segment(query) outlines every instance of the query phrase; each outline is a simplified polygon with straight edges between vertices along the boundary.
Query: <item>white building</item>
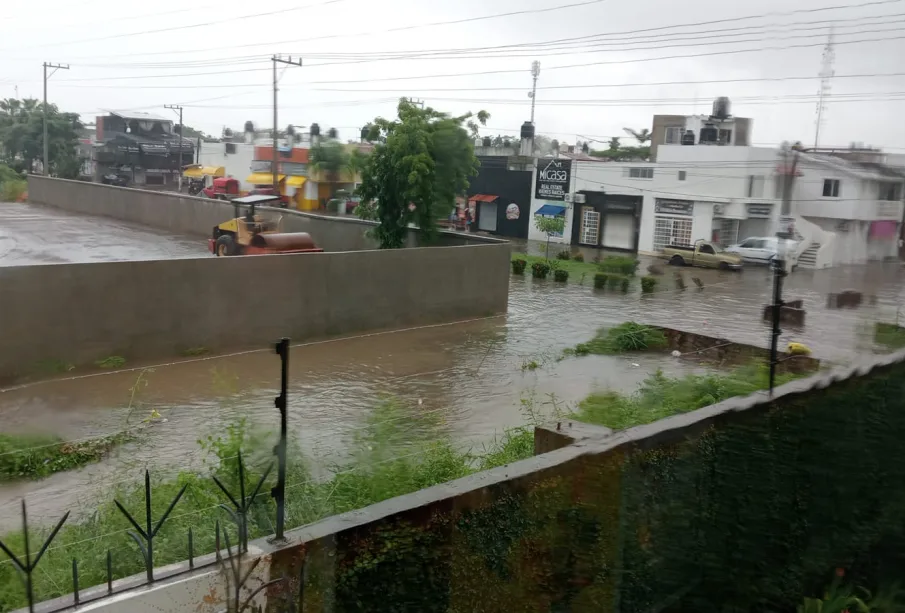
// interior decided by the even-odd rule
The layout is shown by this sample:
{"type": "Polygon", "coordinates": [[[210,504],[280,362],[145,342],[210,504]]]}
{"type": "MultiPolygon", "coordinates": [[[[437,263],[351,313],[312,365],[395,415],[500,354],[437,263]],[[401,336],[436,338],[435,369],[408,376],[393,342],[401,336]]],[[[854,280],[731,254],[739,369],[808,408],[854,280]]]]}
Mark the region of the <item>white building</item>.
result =
{"type": "MultiPolygon", "coordinates": [[[[694,129],[714,130],[700,117],[655,116],[652,142],[656,147],[655,162],[611,162],[563,157],[537,159],[531,207],[532,214],[563,215],[566,230],[551,242],[651,254],[670,244],[690,244],[701,239],[729,246],[750,237],[771,236],[790,222],[801,245],[793,258],[801,267],[822,268],[896,257],[902,228],[905,170],[879,151],[855,149],[800,152],[745,146],[750,136],[750,120],[722,118],[716,138],[692,139],[694,129]],[[788,215],[782,216],[783,186],[795,155],[797,159],[788,215]],[[676,142],[681,127],[687,137],[676,142]]],[[[532,222],[529,227],[529,240],[546,240],[532,222]]]]}

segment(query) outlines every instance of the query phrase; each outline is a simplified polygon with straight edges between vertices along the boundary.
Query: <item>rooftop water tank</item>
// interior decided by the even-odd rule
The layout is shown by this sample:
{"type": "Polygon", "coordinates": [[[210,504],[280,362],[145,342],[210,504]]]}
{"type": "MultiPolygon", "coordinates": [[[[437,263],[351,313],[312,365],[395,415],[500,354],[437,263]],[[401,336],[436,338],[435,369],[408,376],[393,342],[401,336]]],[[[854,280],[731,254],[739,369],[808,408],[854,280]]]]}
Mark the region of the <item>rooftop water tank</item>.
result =
{"type": "Polygon", "coordinates": [[[534,138],[535,134],[535,127],[533,123],[525,121],[522,125],[520,131],[520,138],[534,138]]]}

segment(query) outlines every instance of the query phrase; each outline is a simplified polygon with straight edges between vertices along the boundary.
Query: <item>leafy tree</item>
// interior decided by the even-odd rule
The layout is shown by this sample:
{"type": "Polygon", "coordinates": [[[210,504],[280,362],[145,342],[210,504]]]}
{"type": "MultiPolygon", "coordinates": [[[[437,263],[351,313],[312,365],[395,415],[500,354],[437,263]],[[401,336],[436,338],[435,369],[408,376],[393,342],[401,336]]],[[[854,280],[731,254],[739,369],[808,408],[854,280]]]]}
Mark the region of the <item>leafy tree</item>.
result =
{"type": "Polygon", "coordinates": [[[564,232],[565,222],[564,216],[560,215],[554,217],[538,216],[535,216],[535,225],[538,230],[546,234],[547,238],[545,252],[546,258],[549,262],[549,248],[550,238],[554,235],[560,235],[564,232]]]}
{"type": "MultiPolygon", "coordinates": [[[[0,103],[0,161],[4,162],[17,171],[31,171],[35,161],[43,157],[43,106],[37,99],[2,99],[0,103]]],[[[83,127],[78,114],[60,112],[56,105],[47,106],[49,174],[66,178],[78,178],[81,162],[78,155],[79,134],[83,127]]]]}
{"type": "Polygon", "coordinates": [[[535,135],[535,147],[541,154],[545,154],[553,151],[552,143],[553,141],[548,137],[544,135],[535,135]]]}
{"type": "Polygon", "coordinates": [[[351,152],[346,163],[346,168],[353,180],[361,174],[365,168],[369,157],[369,155],[356,147],[351,152]]]}
{"type": "Polygon", "coordinates": [[[371,154],[363,173],[359,194],[363,200],[374,203],[379,223],[374,234],[382,248],[398,248],[404,245],[408,224],[414,222],[420,227],[427,242],[436,238],[438,220],[447,217],[455,205],[455,197],[466,192],[470,177],[476,174],[478,163],[474,155],[473,140],[480,124],[485,124],[489,116],[485,111],[454,117],[429,107],[420,108],[401,98],[397,110],[397,118],[393,120],[378,118],[373,122],[370,140],[380,141],[371,154]]]}
{"type": "Polygon", "coordinates": [[[581,144],[581,149],[584,154],[588,154],[590,150],[590,147],[589,142],[586,141],[581,144]]]}
{"type": "Polygon", "coordinates": [[[625,132],[637,140],[640,145],[644,145],[651,141],[652,135],[649,129],[645,128],[638,131],[634,130],[630,128],[622,128],[625,132]]]}
{"type": "Polygon", "coordinates": [[[558,140],[557,139],[553,139],[550,143],[551,152],[555,154],[559,152],[560,148],[560,144],[558,140]]]}
{"type": "Polygon", "coordinates": [[[331,138],[322,138],[309,150],[309,174],[322,176],[325,181],[332,184],[332,189],[335,193],[342,172],[348,169],[350,157],[344,145],[335,139],[331,138]]]}
{"type": "Polygon", "coordinates": [[[621,148],[620,137],[613,137],[608,141],[608,146],[610,151],[617,151],[621,148]]]}

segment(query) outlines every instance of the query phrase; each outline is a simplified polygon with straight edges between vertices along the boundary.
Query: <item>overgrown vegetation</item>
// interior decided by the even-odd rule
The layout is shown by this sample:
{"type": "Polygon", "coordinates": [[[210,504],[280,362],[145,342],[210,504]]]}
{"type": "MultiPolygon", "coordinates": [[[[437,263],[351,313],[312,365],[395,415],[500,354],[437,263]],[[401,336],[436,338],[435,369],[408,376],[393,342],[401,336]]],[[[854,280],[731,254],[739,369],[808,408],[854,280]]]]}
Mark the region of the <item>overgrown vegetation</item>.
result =
{"type": "MultiPolygon", "coordinates": [[[[362,428],[356,430],[347,460],[329,466],[330,478],[316,479],[297,448],[290,453],[287,493],[287,529],[525,458],[533,455],[533,424],[506,431],[479,451],[454,445],[435,413],[420,413],[418,408],[387,398],[381,400],[362,428]]],[[[41,562],[36,579],[36,596],[43,600],[70,592],[73,557],[78,558],[81,585],[86,586],[104,584],[107,549],[112,551],[115,579],[143,571],[140,552],[126,532],[131,526],[112,501],[114,497],[133,513],[144,512],[144,489],[139,482],[113,487],[94,513],[66,523],[41,562]]],[[[192,527],[196,555],[213,551],[215,521],[229,530],[231,543],[236,543],[235,525],[218,505],[226,500],[208,474],[185,472],[153,482],[152,516],[158,520],[183,485],[187,490],[155,540],[155,566],[181,561],[187,557],[187,531],[192,527]]],[[[208,470],[233,492],[238,491],[237,472],[239,450],[243,452],[249,490],[255,486],[272,458],[273,436],[238,422],[227,427],[224,437],[209,437],[198,443],[209,453],[208,470]]],[[[0,568],[0,612],[25,606],[24,589],[13,564],[1,563],[0,568]]],[[[249,538],[259,538],[273,533],[274,504],[269,496],[260,495],[248,517],[249,538]]],[[[0,537],[15,553],[23,552],[22,534],[14,533],[0,537]]],[[[274,478],[272,473],[262,491],[267,492],[274,478]]]]}
{"type": "Polygon", "coordinates": [[[629,256],[607,256],[602,259],[598,265],[599,270],[604,273],[618,274],[631,277],[635,275],[640,263],[639,259],[629,256]]]}
{"type": "MultiPolygon", "coordinates": [[[[575,259],[567,260],[554,259],[549,261],[550,265],[555,267],[556,270],[566,270],[569,274],[569,278],[574,282],[579,282],[584,278],[595,273],[597,269],[596,264],[575,259]]],[[[548,259],[542,256],[527,255],[523,253],[514,253],[510,256],[513,262],[520,261],[526,262],[526,266],[534,264],[536,262],[546,262],[548,259]]]]}
{"type": "Polygon", "coordinates": [[[648,275],[641,278],[642,293],[653,293],[656,289],[658,282],[657,277],[648,275]]]}
{"type": "MultiPolygon", "coordinates": [[[[660,370],[646,379],[635,393],[626,395],[610,391],[603,391],[592,393],[580,403],[574,414],[575,420],[601,425],[615,429],[622,429],[653,422],[674,415],[693,411],[735,396],[744,396],[769,387],[769,371],[766,364],[753,362],[724,375],[689,375],[675,378],[665,376],[660,370]]],[[[781,385],[802,376],[791,374],[777,375],[776,384],[781,385]]]]}
{"type": "MultiPolygon", "coordinates": [[[[0,100],[0,162],[5,163],[17,173],[31,171],[35,162],[41,159],[43,151],[43,129],[44,111],[43,104],[37,99],[15,99],[9,98],[0,100]]],[[[73,179],[78,178],[82,161],[78,155],[78,144],[79,132],[83,127],[78,114],[61,112],[56,105],[50,103],[47,107],[49,171],[53,176],[73,179]]],[[[0,179],[4,186],[10,181],[0,179]]]]}
{"type": "Polygon", "coordinates": [[[110,356],[96,361],[95,364],[98,368],[105,369],[113,369],[122,368],[126,363],[126,359],[121,356],[110,356]]]}
{"type": "Polygon", "coordinates": [[[874,339],[875,343],[886,347],[890,349],[900,349],[905,347],[905,329],[896,324],[879,322],[875,324],[874,339]]]}
{"type": "Polygon", "coordinates": [[[603,328],[599,329],[592,340],[585,343],[580,343],[568,353],[580,356],[589,354],[608,355],[630,352],[662,350],[666,348],[668,343],[665,335],[659,328],[644,325],[633,322],[626,322],[609,329],[603,328]]]}
{"type": "Polygon", "coordinates": [[[630,276],[614,273],[597,272],[594,277],[594,288],[599,289],[621,290],[624,294],[628,292],[630,288],[630,276]]]}
{"type": "Polygon", "coordinates": [[[0,482],[42,478],[55,473],[74,469],[101,460],[115,447],[134,439],[134,433],[127,431],[112,435],[79,442],[68,442],[56,436],[0,434],[0,482]]]}

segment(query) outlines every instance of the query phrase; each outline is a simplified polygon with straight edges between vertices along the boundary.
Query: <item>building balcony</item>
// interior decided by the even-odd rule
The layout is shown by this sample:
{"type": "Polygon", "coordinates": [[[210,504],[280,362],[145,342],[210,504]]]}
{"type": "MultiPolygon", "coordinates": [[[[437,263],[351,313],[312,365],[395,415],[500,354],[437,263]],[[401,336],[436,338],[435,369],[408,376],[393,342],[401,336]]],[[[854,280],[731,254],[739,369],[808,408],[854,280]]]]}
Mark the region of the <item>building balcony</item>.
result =
{"type": "Polygon", "coordinates": [[[902,220],[903,204],[899,202],[871,200],[861,200],[833,199],[827,198],[825,199],[793,202],[793,213],[806,217],[867,221],[876,220],[902,220]]]}

